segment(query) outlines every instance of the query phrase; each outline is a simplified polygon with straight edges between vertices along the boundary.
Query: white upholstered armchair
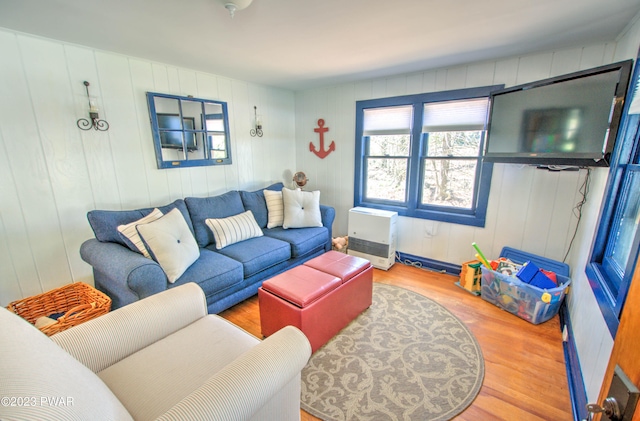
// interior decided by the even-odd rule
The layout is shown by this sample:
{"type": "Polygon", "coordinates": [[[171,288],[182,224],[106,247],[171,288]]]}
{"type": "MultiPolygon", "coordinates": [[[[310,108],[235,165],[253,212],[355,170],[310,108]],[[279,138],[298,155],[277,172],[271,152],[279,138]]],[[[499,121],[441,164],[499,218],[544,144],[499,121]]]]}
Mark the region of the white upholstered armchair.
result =
{"type": "Polygon", "coordinates": [[[295,328],[288,327],[261,341],[216,315],[208,315],[204,294],[196,284],[190,283],[152,296],[55,335],[49,338],[28,323],[6,309],[0,309],[0,419],[5,420],[154,420],[300,420],[300,373],[312,351],[304,334],[295,328]]]}

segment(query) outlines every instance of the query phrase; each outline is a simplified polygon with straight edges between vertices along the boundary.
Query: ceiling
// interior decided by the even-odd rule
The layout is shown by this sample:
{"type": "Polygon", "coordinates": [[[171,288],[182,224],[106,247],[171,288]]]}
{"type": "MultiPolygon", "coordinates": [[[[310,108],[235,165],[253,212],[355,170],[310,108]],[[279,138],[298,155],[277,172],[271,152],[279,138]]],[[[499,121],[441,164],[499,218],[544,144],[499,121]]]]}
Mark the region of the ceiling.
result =
{"type": "Polygon", "coordinates": [[[640,12],[640,0],[289,0],[255,0],[246,10],[237,11],[233,19],[218,0],[0,0],[0,27],[247,81],[294,90],[299,90],[477,61],[490,60],[516,55],[613,41],[640,12]]]}

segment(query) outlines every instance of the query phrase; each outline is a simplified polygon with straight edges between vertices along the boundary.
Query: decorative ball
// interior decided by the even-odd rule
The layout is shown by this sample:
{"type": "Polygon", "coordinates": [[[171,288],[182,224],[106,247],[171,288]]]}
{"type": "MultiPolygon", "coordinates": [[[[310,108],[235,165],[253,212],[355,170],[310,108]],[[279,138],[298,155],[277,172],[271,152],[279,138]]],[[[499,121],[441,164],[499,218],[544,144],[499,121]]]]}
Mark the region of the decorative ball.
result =
{"type": "Polygon", "coordinates": [[[293,177],[293,180],[296,184],[300,188],[306,185],[307,182],[309,181],[304,172],[296,172],[293,177]]]}

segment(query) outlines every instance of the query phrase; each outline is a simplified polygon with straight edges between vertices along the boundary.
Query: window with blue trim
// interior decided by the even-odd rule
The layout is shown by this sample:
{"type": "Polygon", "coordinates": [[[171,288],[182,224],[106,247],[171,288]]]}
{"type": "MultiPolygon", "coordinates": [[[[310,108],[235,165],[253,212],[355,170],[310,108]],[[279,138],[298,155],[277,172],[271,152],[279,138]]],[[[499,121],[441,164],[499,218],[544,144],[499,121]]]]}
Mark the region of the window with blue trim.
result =
{"type": "Polygon", "coordinates": [[[360,101],[356,103],[355,205],[395,211],[400,215],[484,227],[493,165],[483,161],[482,156],[490,92],[503,86],[484,87],[360,101]]]}
{"type": "MultiPolygon", "coordinates": [[[[640,233],[638,229],[640,218],[640,114],[628,114],[629,107],[628,102],[625,106],[621,133],[620,131],[611,159],[609,175],[604,195],[599,223],[589,262],[586,268],[586,273],[597,301],[611,334],[615,337],[619,323],[620,315],[625,301],[640,249],[640,233]]],[[[638,86],[639,71],[636,67],[631,87],[638,86]]]]}

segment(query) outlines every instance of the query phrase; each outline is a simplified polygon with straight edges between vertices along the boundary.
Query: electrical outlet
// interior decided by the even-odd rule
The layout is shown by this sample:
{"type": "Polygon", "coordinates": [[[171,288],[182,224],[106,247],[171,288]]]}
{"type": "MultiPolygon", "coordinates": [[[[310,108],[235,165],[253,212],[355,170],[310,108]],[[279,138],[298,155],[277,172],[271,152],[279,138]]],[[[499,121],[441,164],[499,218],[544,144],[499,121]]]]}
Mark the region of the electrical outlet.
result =
{"type": "Polygon", "coordinates": [[[426,222],[428,223],[424,223],[424,236],[428,238],[434,237],[437,233],[437,227],[436,223],[432,222],[426,222]]]}

